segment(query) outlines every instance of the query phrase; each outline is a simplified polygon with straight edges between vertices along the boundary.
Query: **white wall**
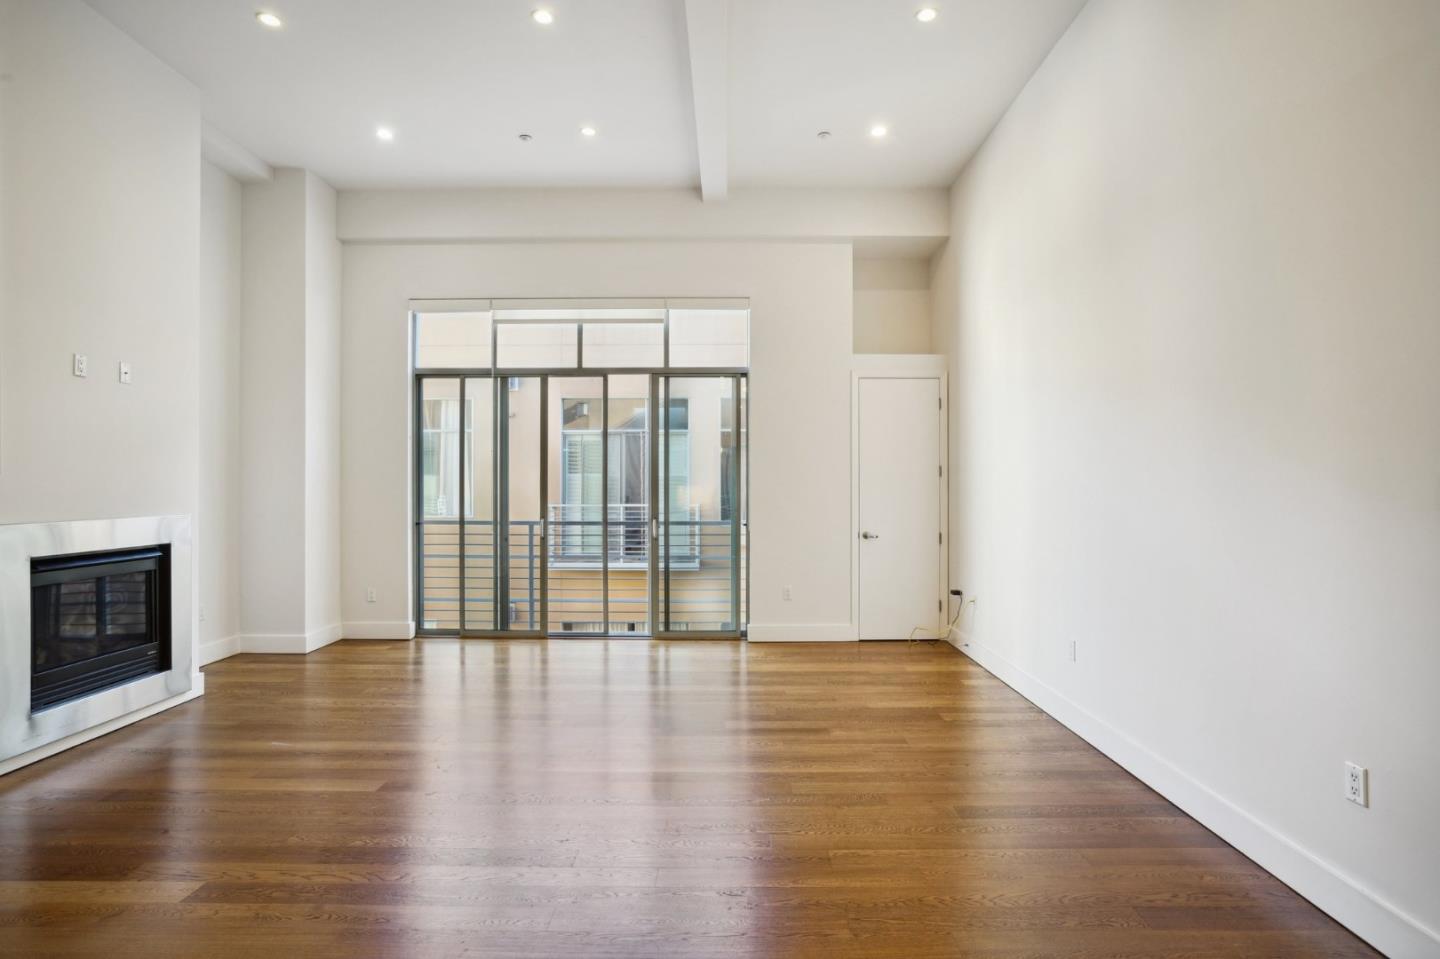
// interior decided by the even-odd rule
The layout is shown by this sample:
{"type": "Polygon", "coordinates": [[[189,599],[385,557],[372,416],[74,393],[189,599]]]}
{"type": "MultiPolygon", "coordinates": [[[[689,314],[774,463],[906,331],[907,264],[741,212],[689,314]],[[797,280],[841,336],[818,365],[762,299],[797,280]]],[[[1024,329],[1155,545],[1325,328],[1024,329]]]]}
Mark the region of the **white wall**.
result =
{"type": "Polygon", "coordinates": [[[1423,0],[1154,3],[1147,0],[1092,0],[955,185],[952,244],[936,265],[937,346],[952,353],[952,579],[978,602],[966,625],[974,654],[1392,956],[1440,955],[1440,746],[1440,428],[1440,5],[1423,0]],[[1343,761],[1371,768],[1371,809],[1342,800],[1343,761]]]}
{"type": "Polygon", "coordinates": [[[931,350],[930,276],[926,259],[871,259],[857,258],[854,263],[854,352],[861,354],[928,354],[931,350]]]}
{"type": "Polygon", "coordinates": [[[408,300],[412,298],[618,296],[749,296],[752,308],[751,449],[752,635],[756,638],[854,638],[850,622],[849,366],[851,351],[852,250],[848,244],[619,242],[526,244],[346,244],[344,257],[343,510],[345,535],[343,603],[347,635],[405,636],[413,620],[411,549],[411,386],[408,370],[408,300]],[[781,585],[793,586],[793,601],[781,601],[781,585]],[[377,603],[364,602],[364,589],[377,589],[377,603]]]}
{"type": "Polygon", "coordinates": [[[311,172],[279,168],[272,179],[244,186],[244,214],[241,455],[242,466],[241,541],[242,650],[257,652],[307,652],[340,638],[339,589],[340,530],[339,525],[339,303],[340,247],[335,234],[335,192],[311,172]]]}
{"type": "Polygon", "coordinates": [[[341,294],[342,248],[336,237],[336,192],[312,174],[308,176],[306,203],[306,235],[305,417],[306,447],[305,500],[306,531],[305,628],[308,635],[327,630],[338,636],[341,619],[341,512],[340,501],[341,437],[341,294]]]}
{"type": "Polygon", "coordinates": [[[278,170],[273,180],[247,184],[244,189],[241,463],[241,568],[242,632],[247,636],[291,636],[305,633],[305,441],[306,173],[298,170],[278,170]]]}
{"type": "Polygon", "coordinates": [[[39,3],[2,0],[0,9],[0,73],[6,74],[0,142],[0,230],[5,236],[0,298],[0,523],[195,512],[197,484],[196,311],[200,209],[199,100],[193,88],[78,0],[39,3]],[[71,354],[87,353],[91,372],[85,379],[71,377],[71,354]],[[118,383],[119,361],[133,364],[132,384],[118,383]]]}
{"type": "Polygon", "coordinates": [[[200,638],[201,649],[222,647],[240,632],[239,609],[240,475],[239,471],[242,242],[242,190],[238,181],[206,162],[201,172],[200,308],[197,315],[199,347],[199,491],[197,508],[200,638]]]}

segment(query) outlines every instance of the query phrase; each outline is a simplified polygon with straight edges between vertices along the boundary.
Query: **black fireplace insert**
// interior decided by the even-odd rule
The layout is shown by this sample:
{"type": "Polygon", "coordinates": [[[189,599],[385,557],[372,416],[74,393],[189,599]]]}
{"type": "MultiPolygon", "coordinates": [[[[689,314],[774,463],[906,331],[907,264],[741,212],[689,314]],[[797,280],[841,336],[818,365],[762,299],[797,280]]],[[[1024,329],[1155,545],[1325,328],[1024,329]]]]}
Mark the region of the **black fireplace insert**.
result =
{"type": "Polygon", "coordinates": [[[32,664],[31,683],[31,711],[38,711],[170,668],[169,545],[157,545],[131,549],[38,558],[31,561],[32,664]]]}

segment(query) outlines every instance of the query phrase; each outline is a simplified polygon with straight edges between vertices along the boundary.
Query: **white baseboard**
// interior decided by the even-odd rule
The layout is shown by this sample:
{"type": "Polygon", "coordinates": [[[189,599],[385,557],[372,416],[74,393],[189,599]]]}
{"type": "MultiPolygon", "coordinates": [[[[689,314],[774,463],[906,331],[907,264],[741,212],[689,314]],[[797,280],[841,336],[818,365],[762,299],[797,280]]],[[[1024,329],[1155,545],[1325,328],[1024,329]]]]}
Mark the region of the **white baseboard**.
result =
{"type": "Polygon", "coordinates": [[[266,654],[307,654],[342,639],[343,632],[341,624],[336,623],[302,634],[251,634],[238,637],[239,648],[236,652],[266,654]]]}
{"type": "Polygon", "coordinates": [[[347,639],[382,639],[409,640],[415,637],[416,627],[414,621],[378,621],[374,622],[347,622],[343,624],[343,636],[347,639]]]}
{"type": "Polygon", "coordinates": [[[844,642],[857,641],[858,635],[855,625],[849,623],[819,624],[752,624],[747,628],[747,639],[751,642],[844,642]]]}
{"type": "Polygon", "coordinates": [[[202,667],[237,654],[241,651],[241,643],[242,637],[237,634],[199,644],[198,665],[202,667]]]}
{"type": "Polygon", "coordinates": [[[201,696],[204,692],[205,676],[197,671],[193,676],[191,689],[183,693],[99,725],[76,733],[0,762],[0,776],[49,757],[201,696]]]}
{"type": "Polygon", "coordinates": [[[1395,907],[1331,864],[1311,854],[1281,832],[1264,823],[988,647],[961,636],[966,655],[1268,871],[1385,954],[1396,959],[1440,958],[1440,934],[1395,907]]]}

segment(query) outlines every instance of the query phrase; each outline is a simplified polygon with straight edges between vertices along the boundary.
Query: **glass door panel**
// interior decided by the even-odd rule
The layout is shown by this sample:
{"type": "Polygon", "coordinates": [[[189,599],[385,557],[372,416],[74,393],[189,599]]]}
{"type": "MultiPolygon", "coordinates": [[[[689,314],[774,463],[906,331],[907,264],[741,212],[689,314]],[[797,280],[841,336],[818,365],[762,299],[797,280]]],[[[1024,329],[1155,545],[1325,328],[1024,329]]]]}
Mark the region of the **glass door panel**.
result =
{"type": "Polygon", "coordinates": [[[428,377],[419,380],[416,401],[419,438],[419,461],[417,471],[417,523],[416,548],[419,558],[417,584],[420,629],[428,630],[457,630],[460,625],[460,534],[459,522],[460,488],[460,379],[456,377],[428,377]]]}
{"type": "Polygon", "coordinates": [[[651,380],[649,374],[612,374],[607,377],[606,429],[606,608],[608,612],[608,632],[617,635],[648,635],[651,631],[650,608],[650,437],[649,432],[651,380]]]}
{"type": "Polygon", "coordinates": [[[497,555],[501,558],[497,570],[497,630],[512,632],[537,632],[542,630],[540,577],[543,569],[541,419],[541,377],[504,377],[497,382],[495,430],[498,451],[496,516],[500,517],[497,555]]]}
{"type": "Polygon", "coordinates": [[[546,547],[546,630],[553,635],[606,633],[605,548],[605,486],[604,415],[605,381],[601,376],[548,376],[545,389],[546,475],[545,517],[547,522],[546,547]]]}
{"type": "Polygon", "coordinates": [[[659,404],[666,414],[658,418],[659,549],[657,553],[658,601],[662,610],[661,633],[738,633],[741,582],[739,550],[741,527],[738,376],[665,376],[658,379],[659,404]]]}
{"type": "Polygon", "coordinates": [[[497,629],[497,539],[495,519],[495,399],[493,379],[472,377],[462,380],[462,476],[461,480],[463,559],[463,617],[460,628],[467,633],[490,631],[497,629]]]}

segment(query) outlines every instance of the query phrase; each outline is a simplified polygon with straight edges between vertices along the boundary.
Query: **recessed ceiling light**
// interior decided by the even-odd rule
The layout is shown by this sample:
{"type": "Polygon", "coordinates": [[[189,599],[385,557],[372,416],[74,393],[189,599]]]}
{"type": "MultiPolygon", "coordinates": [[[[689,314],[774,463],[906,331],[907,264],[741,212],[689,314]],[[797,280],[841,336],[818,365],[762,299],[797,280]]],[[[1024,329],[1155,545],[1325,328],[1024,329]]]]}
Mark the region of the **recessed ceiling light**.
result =
{"type": "Polygon", "coordinates": [[[875,124],[869,129],[869,134],[872,138],[881,139],[888,136],[888,128],[882,124],[875,124]]]}
{"type": "Polygon", "coordinates": [[[553,12],[547,9],[541,8],[533,11],[532,15],[532,19],[538,24],[546,26],[553,24],[555,18],[553,12]]]}
{"type": "Polygon", "coordinates": [[[938,10],[932,7],[925,7],[918,10],[915,15],[917,20],[922,23],[929,23],[934,21],[938,16],[938,10]]]}
{"type": "Polygon", "coordinates": [[[522,142],[528,142],[533,139],[532,135],[527,133],[520,133],[517,138],[522,142]]]}
{"type": "Polygon", "coordinates": [[[588,138],[597,136],[597,131],[595,127],[586,125],[582,127],[580,131],[582,135],[588,138]]]}
{"type": "Polygon", "coordinates": [[[265,11],[258,11],[255,16],[258,22],[265,27],[273,29],[278,29],[283,26],[283,22],[279,16],[271,12],[265,11]]]}
{"type": "Polygon", "coordinates": [[[830,131],[826,130],[822,130],[817,133],[817,137],[822,140],[829,139],[832,135],[830,131]]]}
{"type": "Polygon", "coordinates": [[[395,133],[393,129],[385,126],[381,126],[376,128],[375,134],[378,139],[385,142],[389,142],[395,140],[395,133]]]}

